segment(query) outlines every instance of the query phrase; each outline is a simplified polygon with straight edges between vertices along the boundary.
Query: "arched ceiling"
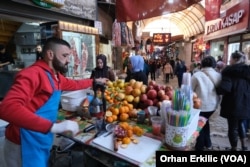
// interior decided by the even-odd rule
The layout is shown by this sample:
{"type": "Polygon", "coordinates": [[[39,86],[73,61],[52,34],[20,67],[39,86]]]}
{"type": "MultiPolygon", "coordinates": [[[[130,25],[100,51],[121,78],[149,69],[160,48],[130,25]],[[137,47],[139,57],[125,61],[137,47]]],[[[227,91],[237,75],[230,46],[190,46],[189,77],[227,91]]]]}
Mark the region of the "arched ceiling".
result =
{"type": "Polygon", "coordinates": [[[204,6],[202,2],[193,5],[186,9],[182,11],[165,15],[148,19],[144,19],[142,22],[142,32],[150,32],[150,36],[152,36],[152,33],[170,33],[173,35],[171,36],[179,35],[183,35],[186,40],[190,37],[200,34],[204,32],[205,15],[205,11],[204,6]]]}

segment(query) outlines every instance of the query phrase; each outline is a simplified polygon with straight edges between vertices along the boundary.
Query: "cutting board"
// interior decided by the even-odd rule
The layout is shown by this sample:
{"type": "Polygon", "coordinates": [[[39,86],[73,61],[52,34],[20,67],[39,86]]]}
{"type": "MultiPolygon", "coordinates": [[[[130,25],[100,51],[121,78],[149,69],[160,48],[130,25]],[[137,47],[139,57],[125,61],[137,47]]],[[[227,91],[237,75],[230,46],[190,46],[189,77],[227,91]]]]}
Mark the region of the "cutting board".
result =
{"type": "MultiPolygon", "coordinates": [[[[131,159],[137,162],[142,163],[144,162],[154,154],[160,147],[162,143],[161,141],[145,136],[140,136],[142,137],[133,137],[137,139],[138,139],[139,142],[136,144],[131,142],[128,146],[127,148],[122,148],[119,146],[118,150],[116,153],[116,154],[124,156],[126,159],[126,157],[131,159]]],[[[113,136],[111,135],[109,135],[105,137],[105,134],[96,138],[92,141],[94,144],[105,148],[111,151],[113,151],[114,147],[113,146],[113,136]]]]}

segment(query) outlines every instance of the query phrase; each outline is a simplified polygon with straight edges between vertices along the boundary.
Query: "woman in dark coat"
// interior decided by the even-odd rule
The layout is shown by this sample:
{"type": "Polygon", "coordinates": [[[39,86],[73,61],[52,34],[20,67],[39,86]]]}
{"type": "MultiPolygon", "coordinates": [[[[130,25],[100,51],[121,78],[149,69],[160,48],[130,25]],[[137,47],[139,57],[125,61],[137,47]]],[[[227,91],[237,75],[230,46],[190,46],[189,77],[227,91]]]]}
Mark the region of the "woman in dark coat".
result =
{"type": "Polygon", "coordinates": [[[245,120],[250,118],[250,70],[249,66],[244,63],[246,59],[244,54],[238,51],[231,54],[230,61],[230,65],[225,68],[222,72],[222,81],[220,85],[217,89],[217,93],[223,95],[221,106],[221,110],[220,115],[227,119],[228,125],[228,132],[229,140],[231,147],[232,152],[237,150],[238,135],[240,137],[242,148],[242,150],[247,150],[246,143],[247,138],[244,123],[245,120]]]}
{"type": "Polygon", "coordinates": [[[113,70],[109,67],[107,65],[106,56],[102,54],[101,54],[96,57],[96,68],[94,70],[93,69],[90,77],[91,79],[96,78],[107,78],[111,81],[115,81],[115,76],[113,70]]]}

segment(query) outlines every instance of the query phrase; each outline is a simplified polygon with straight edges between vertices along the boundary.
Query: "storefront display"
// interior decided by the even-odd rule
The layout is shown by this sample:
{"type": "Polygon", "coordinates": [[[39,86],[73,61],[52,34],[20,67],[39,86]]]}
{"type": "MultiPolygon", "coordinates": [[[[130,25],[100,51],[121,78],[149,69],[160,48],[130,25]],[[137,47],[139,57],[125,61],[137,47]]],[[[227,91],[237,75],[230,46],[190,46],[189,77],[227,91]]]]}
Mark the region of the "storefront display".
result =
{"type": "Polygon", "coordinates": [[[243,43],[242,41],[242,51],[246,54],[247,58],[247,62],[249,65],[250,59],[250,33],[246,34],[245,33],[242,37],[244,41],[243,43]]]}
{"type": "Polygon", "coordinates": [[[208,43],[207,45],[206,41],[204,41],[203,37],[200,37],[194,42],[193,47],[193,57],[192,55],[191,60],[194,60],[196,62],[200,62],[202,60],[204,56],[208,54],[210,48],[207,47],[208,43]]]}
{"type": "Polygon", "coordinates": [[[72,51],[71,61],[69,64],[69,70],[67,74],[69,76],[81,76],[85,75],[90,74],[92,69],[95,68],[95,60],[96,50],[95,41],[95,37],[94,35],[71,32],[62,31],[62,38],[68,42],[70,43],[72,51]]]}
{"type": "Polygon", "coordinates": [[[218,61],[218,57],[221,56],[223,60],[225,55],[224,56],[224,52],[225,40],[221,39],[217,39],[219,40],[214,40],[210,42],[210,55],[214,57],[216,61],[217,59],[218,61]]]}

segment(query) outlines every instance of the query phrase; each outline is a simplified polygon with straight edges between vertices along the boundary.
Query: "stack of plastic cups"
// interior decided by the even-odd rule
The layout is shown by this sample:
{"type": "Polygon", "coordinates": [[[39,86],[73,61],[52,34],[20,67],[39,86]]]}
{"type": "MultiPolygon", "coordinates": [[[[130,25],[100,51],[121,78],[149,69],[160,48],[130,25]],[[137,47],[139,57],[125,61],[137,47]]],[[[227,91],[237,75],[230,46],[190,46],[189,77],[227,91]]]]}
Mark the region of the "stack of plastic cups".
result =
{"type": "Polygon", "coordinates": [[[169,123],[167,121],[167,111],[171,110],[171,101],[167,100],[164,100],[162,103],[160,110],[160,116],[161,116],[163,121],[162,122],[161,131],[164,135],[166,130],[167,125],[165,124],[169,123]]]}
{"type": "Polygon", "coordinates": [[[183,74],[182,84],[184,85],[191,86],[191,73],[186,72],[186,73],[183,74]]]}

